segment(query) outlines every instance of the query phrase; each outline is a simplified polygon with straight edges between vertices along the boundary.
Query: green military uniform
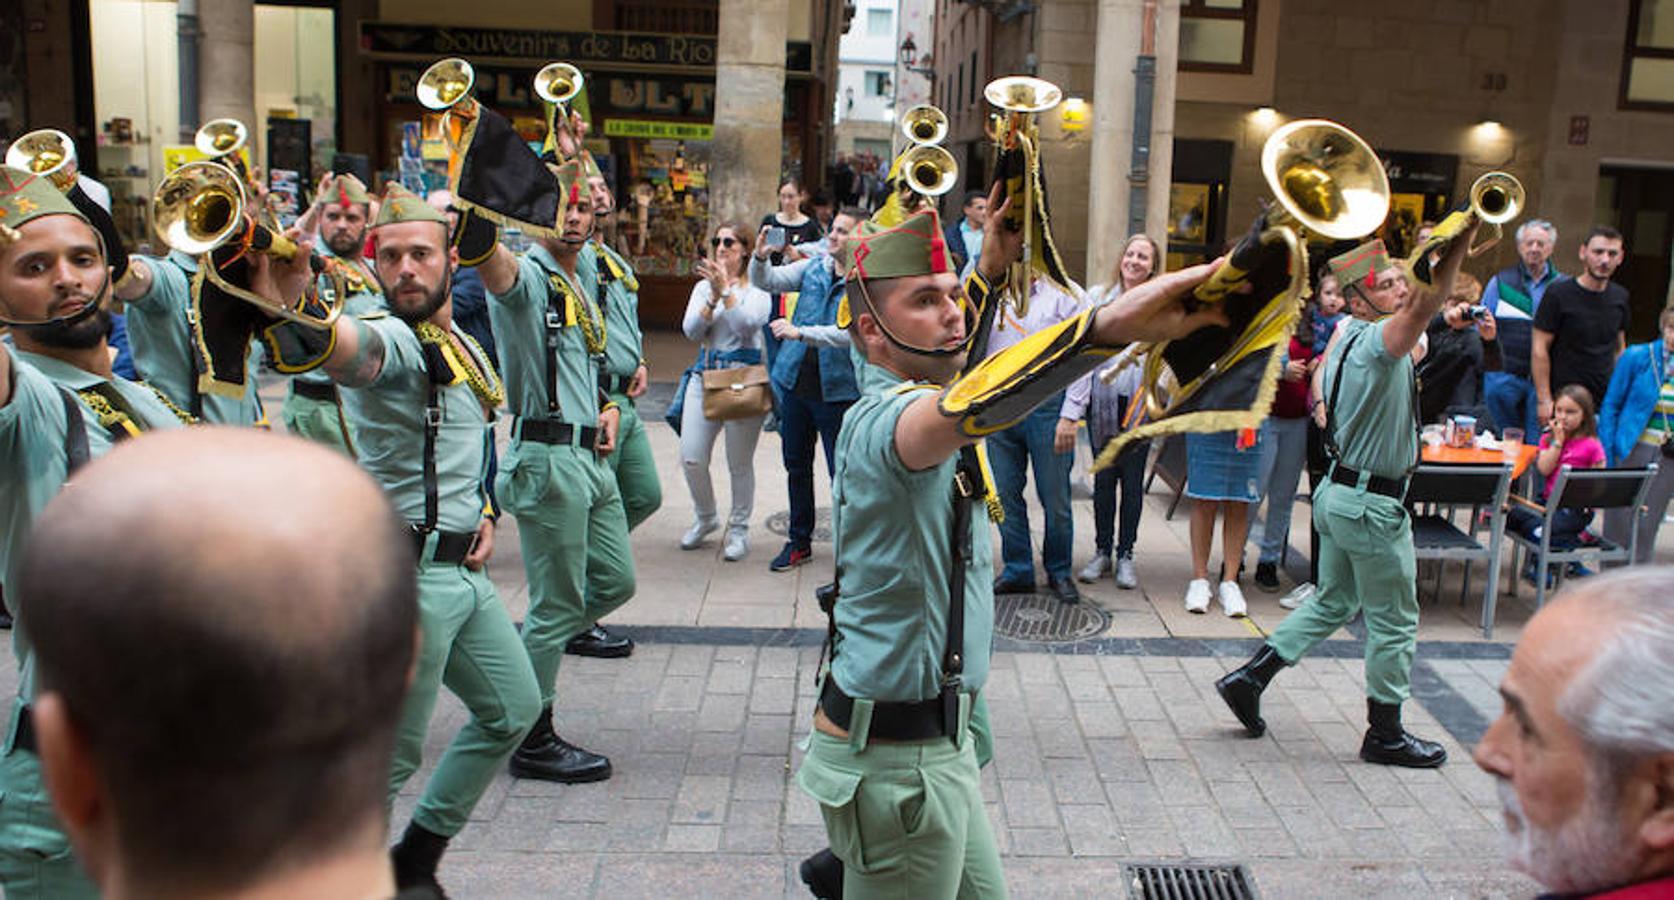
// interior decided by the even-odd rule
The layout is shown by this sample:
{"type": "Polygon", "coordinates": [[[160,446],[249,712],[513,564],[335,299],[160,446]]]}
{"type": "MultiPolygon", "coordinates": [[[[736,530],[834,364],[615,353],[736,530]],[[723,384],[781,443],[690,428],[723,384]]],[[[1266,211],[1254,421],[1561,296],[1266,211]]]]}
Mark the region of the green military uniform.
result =
{"type": "MultiPolygon", "coordinates": [[[[1363,479],[1354,487],[1325,480],[1314,490],[1313,520],[1320,537],[1319,581],[1314,599],[1286,617],[1267,641],[1284,661],[1292,663],[1349,621],[1357,611],[1363,612],[1367,628],[1365,675],[1367,696],[1382,703],[1399,704],[1410,695],[1410,668],[1415,648],[1419,612],[1415,587],[1416,569],[1411,524],[1400,499],[1371,492],[1363,479]]],[[[1332,411],[1341,464],[1366,475],[1400,480],[1419,457],[1413,395],[1414,368],[1410,354],[1390,357],[1381,334],[1389,319],[1374,323],[1351,318],[1325,365],[1324,383],[1328,398],[1336,378],[1341,377],[1340,395],[1332,411]]]]}
{"type": "Polygon", "coordinates": [[[635,576],[628,536],[628,523],[614,472],[586,441],[597,424],[600,410],[599,365],[604,349],[604,322],[596,304],[591,270],[578,265],[577,278],[571,279],[544,247],[536,246],[519,258],[516,283],[506,294],[489,294],[489,311],[506,382],[508,405],[517,418],[497,477],[496,492],[505,509],[517,516],[523,557],[529,580],[530,605],[521,636],[535,670],[544,703],[551,704],[563,649],[570,639],[627,601],[635,591],[635,576]]]}
{"type": "MultiPolygon", "coordinates": [[[[14,568],[34,520],[67,480],[72,446],[67,395],[79,413],[89,459],[107,453],[117,440],[148,430],[181,426],[181,414],[150,387],[117,377],[107,379],[60,361],[8,347],[11,397],[0,409],[0,582],[19,617],[12,636],[21,678],[0,751],[0,883],[8,898],[93,898],[99,894],[74,858],[69,842],[53,813],[35,753],[19,744],[23,709],[34,694],[32,657],[27,632],[27,598],[15,595],[14,568]]],[[[15,228],[43,214],[80,215],[50,183],[14,170],[0,168],[0,220],[15,228]]]]}
{"type": "MultiPolygon", "coordinates": [[[[281,412],[282,420],[287,431],[353,455],[353,442],[343,415],[336,387],[327,374],[316,369],[291,377],[281,412]]],[[[321,186],[321,194],[339,205],[369,204],[371,199],[364,186],[353,174],[338,174],[321,186]]],[[[365,265],[356,265],[365,275],[365,290],[356,292],[345,298],[344,315],[364,315],[382,307],[382,290],[365,265]]],[[[316,252],[331,258],[339,258],[321,241],[316,244],[316,252]]],[[[323,287],[329,282],[323,275],[320,282],[323,287]]]]}
{"type": "MultiPolygon", "coordinates": [[[[903,410],[935,386],[915,386],[883,367],[866,364],[861,369],[862,398],[846,413],[836,446],[833,486],[833,531],[840,596],[834,608],[832,658],[820,696],[823,711],[834,688],[853,700],[844,739],[813,730],[796,780],[820,804],[833,853],[844,863],[844,896],[1005,896],[1006,890],[993,835],[982,801],[979,770],[991,748],[981,691],[989,670],[993,628],[992,549],[985,517],[971,516],[963,583],[962,667],[957,676],[958,715],[953,733],[924,739],[879,741],[872,731],[879,704],[920,704],[942,696],[952,591],[956,454],[925,470],[911,471],[897,455],[896,431],[903,410]]],[[[863,225],[868,278],[891,278],[945,270],[932,244],[941,234],[932,216],[925,215],[887,232],[863,225]]]]}
{"type": "Polygon", "coordinates": [[[614,250],[598,242],[590,242],[581,255],[581,264],[594,271],[598,286],[598,298],[606,323],[606,346],[600,384],[621,412],[615,451],[605,459],[614,471],[630,531],[661,507],[662,492],[649,439],[634,401],[626,392],[644,358],[643,339],[638,316],[637,280],[630,265],[614,250]]]}
{"type": "Polygon", "coordinates": [[[246,379],[243,393],[234,397],[203,389],[197,363],[192,306],[191,283],[198,270],[198,259],[174,250],[165,257],[144,259],[152,277],[146,292],[127,303],[127,323],[136,369],[144,380],[163,392],[176,405],[208,423],[232,425],[267,425],[266,417],[258,393],[259,354],[252,348],[246,359],[246,379]]]}
{"type": "MultiPolygon", "coordinates": [[[[412,527],[417,547],[421,642],[416,668],[399,727],[389,785],[390,802],[420,765],[425,737],[439,688],[445,684],[466,706],[471,716],[440,759],[413,814],[413,825],[445,840],[458,833],[499,767],[535,720],[537,692],[532,673],[509,617],[485,571],[471,571],[461,561],[485,513],[486,424],[501,396],[493,371],[478,345],[455,326],[451,333],[470,358],[463,358],[439,326],[426,322],[412,324],[376,312],[353,321],[363,341],[377,339],[384,349],[378,375],[368,385],[343,389],[343,407],[355,438],[357,459],[385,490],[399,513],[412,527]]],[[[374,228],[393,223],[428,220],[446,226],[442,216],[395,183],[387,191],[374,228]]]]}

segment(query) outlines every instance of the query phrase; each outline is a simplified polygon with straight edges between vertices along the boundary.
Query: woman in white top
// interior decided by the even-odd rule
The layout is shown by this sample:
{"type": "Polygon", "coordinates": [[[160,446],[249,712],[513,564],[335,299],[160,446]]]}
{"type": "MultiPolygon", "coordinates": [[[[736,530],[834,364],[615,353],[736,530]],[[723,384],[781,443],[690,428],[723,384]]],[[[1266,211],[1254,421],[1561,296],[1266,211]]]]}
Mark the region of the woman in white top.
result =
{"type": "Polygon", "coordinates": [[[748,529],[753,510],[754,486],[753,457],[765,416],[714,422],[704,416],[702,370],[761,364],[762,330],[771,312],[771,297],[747,282],[746,263],[751,251],[751,233],[731,222],[716,226],[709,257],[696,265],[701,279],[693,288],[682,324],[685,335],[702,346],[697,361],[684,380],[684,401],[680,423],[682,468],[694,503],[694,523],[681,540],[681,549],[697,549],[720,525],[710,470],[711,456],[718,433],[725,431],[732,500],[723,555],[727,561],[739,561],[748,553],[748,529]]]}

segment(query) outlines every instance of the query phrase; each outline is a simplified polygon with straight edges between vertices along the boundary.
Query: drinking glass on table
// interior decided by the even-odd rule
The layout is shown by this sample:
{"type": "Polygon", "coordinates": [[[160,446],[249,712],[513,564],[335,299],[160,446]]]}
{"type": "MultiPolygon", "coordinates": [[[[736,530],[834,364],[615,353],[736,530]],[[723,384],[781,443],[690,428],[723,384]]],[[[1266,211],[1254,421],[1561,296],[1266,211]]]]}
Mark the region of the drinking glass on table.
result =
{"type": "Polygon", "coordinates": [[[1525,436],[1524,429],[1517,427],[1505,427],[1502,434],[1501,448],[1506,458],[1515,461],[1520,455],[1525,436]]]}

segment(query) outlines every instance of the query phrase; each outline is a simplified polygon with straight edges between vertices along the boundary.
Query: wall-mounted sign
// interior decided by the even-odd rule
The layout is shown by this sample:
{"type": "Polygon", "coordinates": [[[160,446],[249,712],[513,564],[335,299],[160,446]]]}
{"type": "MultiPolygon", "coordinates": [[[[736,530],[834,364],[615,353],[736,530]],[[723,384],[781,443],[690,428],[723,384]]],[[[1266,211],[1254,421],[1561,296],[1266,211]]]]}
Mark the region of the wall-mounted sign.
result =
{"type": "Polygon", "coordinates": [[[606,137],[640,138],[652,138],[707,141],[713,138],[713,126],[708,124],[624,119],[613,118],[605,120],[604,133],[606,137]]]}
{"type": "Polygon", "coordinates": [[[1590,115],[1576,115],[1570,117],[1568,131],[1568,144],[1573,145],[1588,145],[1590,135],[1590,115]]]}
{"type": "Polygon", "coordinates": [[[1392,192],[1405,193],[1450,195],[1456,182],[1459,160],[1458,155],[1380,150],[1376,152],[1386,171],[1392,192]]]}
{"type": "MultiPolygon", "coordinates": [[[[571,32],[443,26],[363,21],[359,24],[361,49],[367,54],[414,57],[430,60],[453,56],[465,57],[475,63],[478,59],[524,60],[542,64],[549,61],[567,61],[586,70],[590,63],[636,68],[675,67],[714,69],[718,55],[716,38],[709,36],[636,34],[623,32],[571,32]]],[[[812,72],[812,45],[807,42],[786,42],[786,69],[797,74],[812,72]]]]}
{"type": "MultiPolygon", "coordinates": [[[[646,75],[600,73],[587,77],[584,88],[593,114],[650,115],[707,120],[713,118],[715,86],[713,76],[646,75]]],[[[536,68],[476,66],[476,97],[485,104],[501,111],[541,109],[541,101],[532,93],[532,81],[536,68]]],[[[414,88],[425,67],[416,63],[394,62],[388,66],[388,99],[392,102],[416,103],[414,88]]]]}

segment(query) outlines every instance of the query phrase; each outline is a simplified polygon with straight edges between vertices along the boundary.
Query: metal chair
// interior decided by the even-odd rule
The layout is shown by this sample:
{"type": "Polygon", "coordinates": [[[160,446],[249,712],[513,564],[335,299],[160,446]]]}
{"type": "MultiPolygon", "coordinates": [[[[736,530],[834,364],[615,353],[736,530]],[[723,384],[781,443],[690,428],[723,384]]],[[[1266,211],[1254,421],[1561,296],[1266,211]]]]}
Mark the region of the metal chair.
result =
{"type": "Polygon", "coordinates": [[[1411,477],[1406,497],[1409,508],[1430,507],[1430,512],[1412,514],[1412,528],[1416,560],[1437,560],[1436,591],[1439,597],[1442,568],[1448,560],[1460,560],[1465,567],[1461,598],[1469,593],[1470,563],[1477,560],[1487,561],[1487,581],[1483,597],[1482,629],[1485,638],[1491,638],[1496,608],[1501,551],[1506,515],[1504,509],[1512,478],[1513,467],[1509,461],[1502,466],[1431,464],[1418,466],[1411,477]],[[1459,529],[1451,519],[1452,507],[1468,505],[1471,509],[1469,532],[1459,529]],[[1490,509],[1488,544],[1478,541],[1477,508],[1490,509]]]}
{"type": "Polygon", "coordinates": [[[1538,541],[1513,531],[1508,533],[1513,542],[1513,563],[1512,595],[1517,597],[1521,551],[1525,548],[1534,555],[1537,609],[1544,604],[1547,592],[1548,571],[1553,564],[1558,566],[1555,588],[1561,588],[1569,563],[1596,556],[1601,562],[1633,563],[1637,546],[1639,518],[1647,514],[1646,495],[1658,469],[1654,463],[1644,468],[1574,469],[1566,464],[1561,468],[1544,506],[1521,497],[1513,497],[1512,502],[1542,515],[1543,523],[1538,541]],[[1555,512],[1564,507],[1586,508],[1596,511],[1630,507],[1633,511],[1629,542],[1625,547],[1601,537],[1597,542],[1569,548],[1551,548],[1550,543],[1555,512]]]}

